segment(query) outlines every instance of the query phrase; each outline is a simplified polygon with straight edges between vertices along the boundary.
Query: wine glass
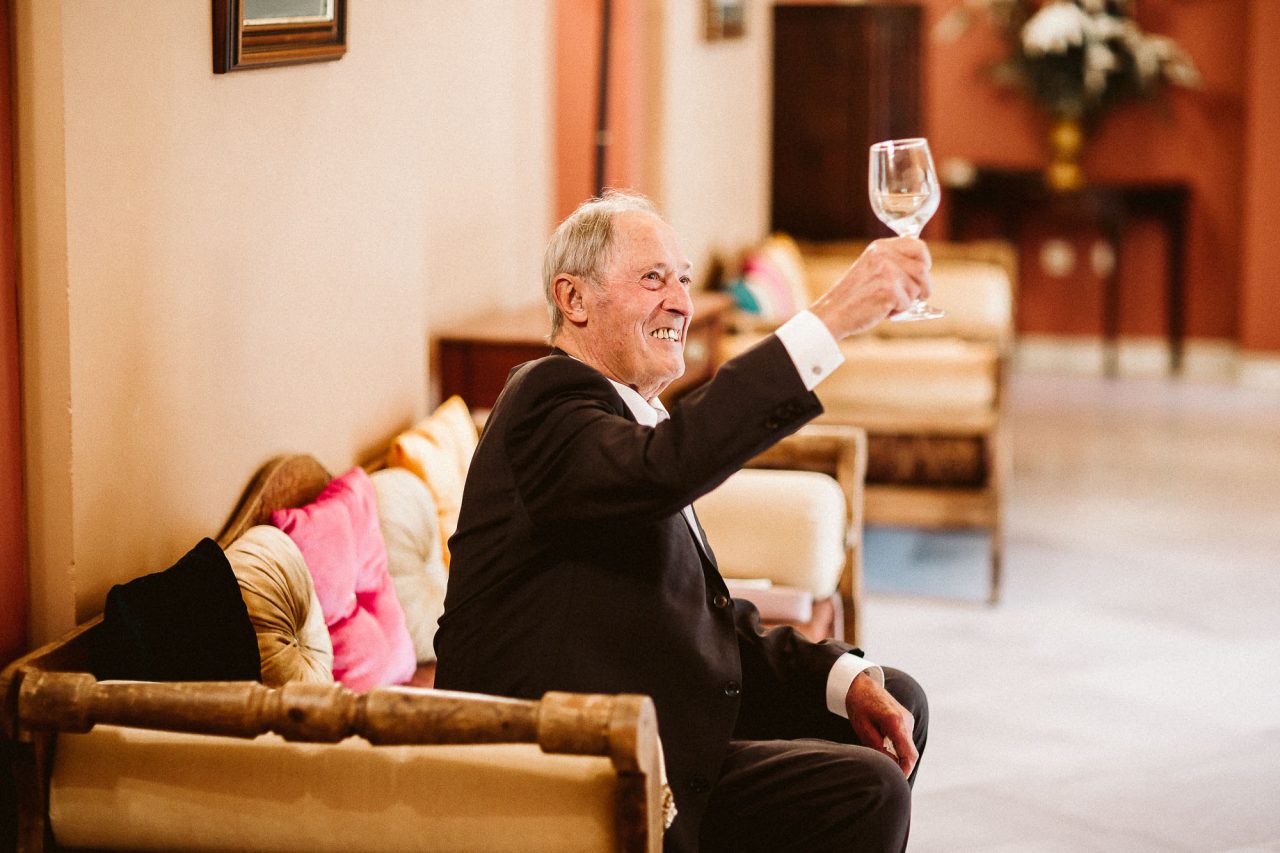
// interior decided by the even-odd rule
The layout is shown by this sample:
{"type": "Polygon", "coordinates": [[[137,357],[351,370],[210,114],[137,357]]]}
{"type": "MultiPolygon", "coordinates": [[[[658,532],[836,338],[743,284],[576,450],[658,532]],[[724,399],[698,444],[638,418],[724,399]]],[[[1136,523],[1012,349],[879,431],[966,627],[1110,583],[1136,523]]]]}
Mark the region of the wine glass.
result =
{"type": "MultiPolygon", "coordinates": [[[[868,178],[871,207],[879,219],[900,236],[918,237],[924,226],[936,211],[940,201],[940,187],[927,140],[922,137],[877,142],[871,146],[868,178]]],[[[943,317],[946,312],[916,298],[907,309],[891,316],[892,321],[910,321],[943,317]]]]}

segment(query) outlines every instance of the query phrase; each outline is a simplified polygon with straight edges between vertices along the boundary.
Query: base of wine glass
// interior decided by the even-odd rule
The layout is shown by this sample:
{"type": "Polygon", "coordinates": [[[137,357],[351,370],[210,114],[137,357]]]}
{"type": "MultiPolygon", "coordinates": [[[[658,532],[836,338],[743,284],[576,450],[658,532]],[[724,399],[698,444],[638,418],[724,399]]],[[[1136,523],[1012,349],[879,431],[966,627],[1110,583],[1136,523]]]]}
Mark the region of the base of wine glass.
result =
{"type": "Polygon", "coordinates": [[[947,315],[945,311],[930,305],[923,300],[917,299],[912,302],[909,308],[888,317],[893,322],[906,322],[939,318],[947,315]]]}

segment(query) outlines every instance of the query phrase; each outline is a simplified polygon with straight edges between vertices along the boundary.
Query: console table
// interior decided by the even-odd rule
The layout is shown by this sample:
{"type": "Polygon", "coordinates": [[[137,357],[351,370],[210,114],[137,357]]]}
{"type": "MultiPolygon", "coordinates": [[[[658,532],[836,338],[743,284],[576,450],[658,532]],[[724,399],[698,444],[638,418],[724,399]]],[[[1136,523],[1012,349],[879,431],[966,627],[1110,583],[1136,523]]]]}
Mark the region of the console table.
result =
{"type": "MultiPolygon", "coordinates": [[[[443,399],[458,393],[473,410],[492,408],[513,366],[550,354],[551,348],[546,339],[551,325],[545,304],[535,304],[520,308],[490,313],[439,331],[435,342],[437,373],[443,399]]],[[[686,372],[663,395],[664,401],[672,401],[682,393],[710,379],[715,370],[720,339],[723,333],[725,314],[734,301],[721,292],[698,292],[693,295],[694,316],[688,331],[685,349],[686,372]]]]}
{"type": "Polygon", "coordinates": [[[1116,374],[1120,294],[1119,273],[1124,231],[1131,218],[1152,218],[1163,226],[1166,239],[1166,332],[1169,348],[1169,370],[1176,375],[1181,370],[1184,350],[1185,272],[1186,237],[1190,190],[1185,183],[1095,183],[1074,191],[1058,192],[1047,187],[1040,172],[981,169],[969,185],[947,189],[951,207],[949,239],[970,239],[991,234],[979,234],[983,221],[994,218],[1001,236],[1019,243],[1033,213],[1046,214],[1058,222],[1096,226],[1115,251],[1116,262],[1104,281],[1102,316],[1104,345],[1104,368],[1109,377],[1116,374]]]}

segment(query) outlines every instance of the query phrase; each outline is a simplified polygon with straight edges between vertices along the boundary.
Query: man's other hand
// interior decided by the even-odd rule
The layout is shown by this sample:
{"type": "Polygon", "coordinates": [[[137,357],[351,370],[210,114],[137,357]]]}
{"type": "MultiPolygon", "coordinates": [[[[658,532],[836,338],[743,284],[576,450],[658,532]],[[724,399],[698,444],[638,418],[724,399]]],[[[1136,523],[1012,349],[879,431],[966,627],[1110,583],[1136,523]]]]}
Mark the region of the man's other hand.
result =
{"type": "Polygon", "coordinates": [[[892,758],[899,766],[905,776],[909,777],[919,757],[912,736],[914,725],[914,716],[865,671],[856,676],[847,693],[845,701],[849,719],[860,742],[892,758]],[[886,745],[886,738],[892,746],[892,751],[886,745]]]}
{"type": "Polygon", "coordinates": [[[836,340],[869,330],[890,315],[906,309],[914,299],[927,299],[931,290],[930,270],[932,261],[925,243],[915,238],[888,238],[874,241],[826,292],[814,302],[810,309],[826,326],[836,340]]]}

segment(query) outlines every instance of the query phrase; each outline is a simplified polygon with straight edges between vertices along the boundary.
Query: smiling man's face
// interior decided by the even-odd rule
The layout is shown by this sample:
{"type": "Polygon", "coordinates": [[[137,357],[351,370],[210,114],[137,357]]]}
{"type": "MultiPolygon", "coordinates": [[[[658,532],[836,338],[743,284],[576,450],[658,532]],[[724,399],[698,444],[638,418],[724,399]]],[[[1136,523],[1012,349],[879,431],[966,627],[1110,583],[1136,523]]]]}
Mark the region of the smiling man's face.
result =
{"type": "Polygon", "coordinates": [[[581,338],[581,358],[617,382],[631,386],[647,399],[654,397],[684,373],[684,347],[693,311],[690,295],[691,265],[679,246],[673,229],[659,218],[644,212],[627,211],[614,215],[612,248],[602,276],[602,288],[586,287],[587,317],[581,338]]]}

